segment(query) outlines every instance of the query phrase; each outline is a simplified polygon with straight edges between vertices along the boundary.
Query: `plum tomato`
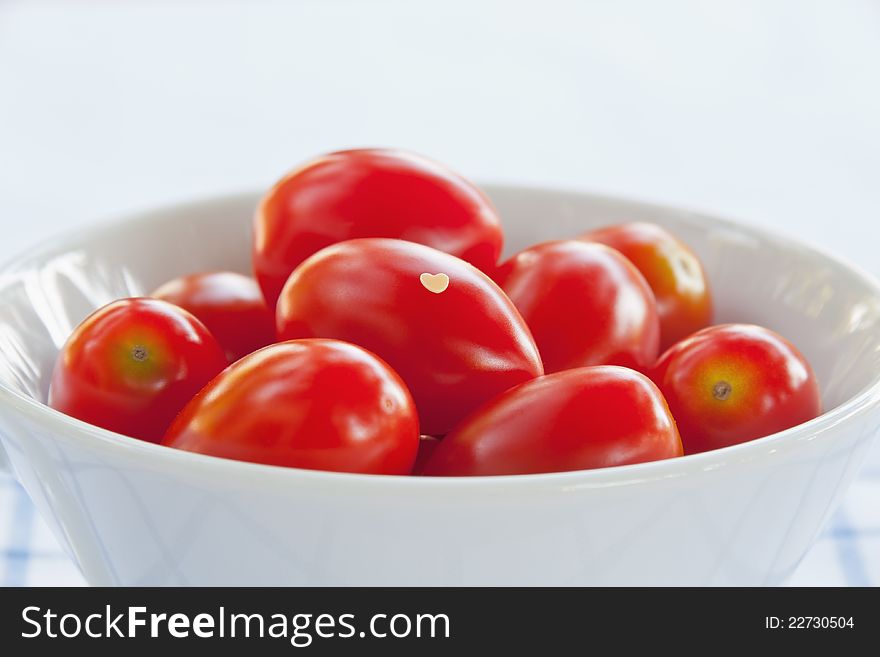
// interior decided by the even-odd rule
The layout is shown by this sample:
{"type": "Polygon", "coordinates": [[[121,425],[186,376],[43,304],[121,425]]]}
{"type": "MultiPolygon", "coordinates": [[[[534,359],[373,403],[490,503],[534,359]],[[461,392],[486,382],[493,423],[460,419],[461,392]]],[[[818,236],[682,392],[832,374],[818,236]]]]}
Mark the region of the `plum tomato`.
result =
{"type": "Polygon", "coordinates": [[[539,244],[521,251],[499,267],[496,279],[520,312],[533,334],[547,373],[583,366],[611,364],[643,369],[652,366],[658,355],[659,325],[653,295],[641,274],[619,253],[602,245],[573,240],[563,240],[539,244]]]}
{"type": "Polygon", "coordinates": [[[375,474],[410,474],[419,445],[418,415],[411,396],[400,378],[385,362],[358,346],[335,340],[312,339],[278,343],[254,352],[231,365],[184,408],[161,442],[167,446],[220,457],[265,464],[321,470],[375,474]]]}
{"type": "Polygon", "coordinates": [[[503,237],[499,218],[490,200],[473,184],[441,165],[412,153],[390,149],[358,149],[331,153],[306,163],[283,178],[261,200],[254,217],[253,263],[255,275],[271,308],[290,273],[310,255],[331,244],[353,238],[376,237],[398,238],[428,245],[464,259],[479,268],[489,270],[494,267],[501,252],[503,237]]]}
{"type": "Polygon", "coordinates": [[[176,415],[195,394],[228,364],[223,350],[204,325],[187,311],[161,300],[144,298],[132,298],[115,301],[95,311],[76,328],[59,353],[51,380],[48,403],[52,408],[97,426],[151,442],[158,442],[176,415]]]}
{"type": "Polygon", "coordinates": [[[440,441],[425,465],[423,473],[430,476],[510,475],[567,471],[624,465],[681,456],[682,447],[675,423],[660,392],[648,378],[633,370],[616,366],[599,366],[571,369],[537,378],[509,390],[482,406],[440,441]]]}
{"type": "Polygon", "coordinates": [[[803,355],[789,342],[769,329],[751,325],[729,324],[706,328],[676,344],[662,355],[651,375],[665,396],[679,427],[686,453],[696,453],[744,442],[780,431],[814,418],[821,413],[820,393],[815,375],[803,355]]]}
{"type": "Polygon", "coordinates": [[[223,348],[229,361],[233,362],[249,353],[275,342],[275,327],[274,312],[270,311],[263,298],[259,287],[252,278],[234,272],[205,272],[179,277],[162,285],[149,296],[159,298],[183,308],[202,321],[223,348]]]}
{"type": "Polygon", "coordinates": [[[710,289],[701,261],[690,248],[662,227],[651,223],[633,222],[598,229],[585,234],[580,239],[604,244],[618,250],[631,261],[644,277],[655,295],[660,324],[660,349],[664,350],[679,340],[710,324],[713,311],[710,289]]]}
{"type": "Polygon", "coordinates": [[[543,373],[539,355],[528,328],[508,298],[484,273],[459,258],[426,246],[400,240],[377,238],[366,238],[337,243],[311,256],[294,271],[283,289],[276,309],[279,339],[322,337],[344,340],[366,348],[390,364],[404,379],[418,407],[422,432],[441,437],[467,413],[504,390],[543,373]]]}

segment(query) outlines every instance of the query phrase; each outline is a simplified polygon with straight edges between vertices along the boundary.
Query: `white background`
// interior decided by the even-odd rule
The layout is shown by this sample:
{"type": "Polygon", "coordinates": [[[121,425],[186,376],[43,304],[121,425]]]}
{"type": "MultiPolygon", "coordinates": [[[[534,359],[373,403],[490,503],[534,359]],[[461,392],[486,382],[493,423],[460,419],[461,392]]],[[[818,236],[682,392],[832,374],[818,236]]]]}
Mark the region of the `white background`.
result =
{"type": "Polygon", "coordinates": [[[626,194],[711,210],[774,227],[849,256],[879,273],[880,215],[880,1],[585,2],[457,2],[357,2],[344,0],[268,2],[130,0],[30,2],[0,1],[0,213],[3,252],[14,250],[60,229],[165,201],[247,187],[264,187],[297,162],[321,151],[355,145],[392,145],[417,149],[481,180],[545,183],[626,194]]]}
{"type": "MultiPolygon", "coordinates": [[[[196,1],[0,1],[0,258],[58,231],[180,198],[265,186],[301,160],[326,150],[363,145],[401,146],[428,154],[481,181],[538,183],[616,193],[708,210],[767,226],[836,251],[880,275],[880,19],[880,2],[870,0],[693,2],[565,2],[550,0],[512,2],[196,1]]],[[[822,582],[818,565],[800,583],[822,582]]]]}

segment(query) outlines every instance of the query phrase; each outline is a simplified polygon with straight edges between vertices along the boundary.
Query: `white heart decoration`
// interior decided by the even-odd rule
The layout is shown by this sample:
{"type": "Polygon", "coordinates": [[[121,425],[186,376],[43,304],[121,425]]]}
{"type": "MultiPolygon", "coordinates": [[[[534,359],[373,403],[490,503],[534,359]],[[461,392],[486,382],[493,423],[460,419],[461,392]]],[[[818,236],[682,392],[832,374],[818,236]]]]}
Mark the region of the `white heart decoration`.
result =
{"type": "Polygon", "coordinates": [[[422,273],[419,280],[426,289],[436,294],[439,294],[445,291],[449,285],[449,277],[444,273],[433,274],[427,273],[422,273]]]}

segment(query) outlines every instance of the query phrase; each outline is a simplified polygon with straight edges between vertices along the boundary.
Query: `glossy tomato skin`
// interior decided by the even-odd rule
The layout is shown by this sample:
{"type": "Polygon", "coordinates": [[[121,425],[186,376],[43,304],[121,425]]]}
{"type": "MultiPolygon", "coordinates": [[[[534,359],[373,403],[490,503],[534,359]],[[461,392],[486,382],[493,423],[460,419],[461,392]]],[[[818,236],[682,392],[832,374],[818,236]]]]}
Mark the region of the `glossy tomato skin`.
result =
{"type": "Polygon", "coordinates": [[[358,149],[331,153],[303,165],[278,182],[261,201],[255,213],[253,255],[254,271],[268,303],[273,306],[290,273],[307,257],[327,246],[348,239],[371,237],[399,238],[427,245],[460,257],[481,269],[493,268],[501,252],[503,237],[498,215],[489,199],[474,185],[443,166],[415,154],[393,149],[358,149]]]}
{"type": "Polygon", "coordinates": [[[639,222],[633,222],[598,229],[585,234],[580,239],[604,244],[619,251],[631,261],[644,277],[655,295],[661,330],[660,349],[664,350],[676,342],[711,323],[713,311],[712,298],[708,281],[701,261],[690,248],[665,229],[655,224],[639,222]]]}
{"type": "Polygon", "coordinates": [[[48,403],[52,408],[97,426],[151,442],[158,442],[175,416],[194,395],[228,364],[220,346],[202,323],[185,310],[161,300],[142,298],[116,300],[94,312],[77,327],[61,350],[51,378],[48,403]]]}
{"type": "Polygon", "coordinates": [[[419,445],[418,415],[411,397],[399,376],[379,358],[359,347],[336,340],[299,340],[275,344],[247,356],[230,366],[183,409],[163,440],[164,445],[195,452],[244,461],[299,468],[370,474],[410,474],[419,445]]]}
{"type": "Polygon", "coordinates": [[[443,435],[473,408],[506,389],[542,374],[542,364],[530,332],[509,299],[485,274],[460,259],[426,246],[400,240],[374,238],[345,241],[327,248],[309,258],[291,275],[280,297],[277,309],[278,334],[281,339],[320,337],[335,338],[363,346],[390,364],[403,378],[417,403],[423,434],[443,435]],[[448,287],[440,293],[433,292],[422,283],[422,274],[448,276],[448,287]]]}
{"type": "Polygon", "coordinates": [[[424,467],[424,474],[431,476],[467,476],[533,474],[617,466],[682,456],[682,446],[674,421],[660,392],[647,377],[631,369],[614,366],[599,366],[566,370],[529,381],[503,393],[470,415],[456,429],[441,440],[424,467]]]}
{"type": "Polygon", "coordinates": [[[233,272],[203,272],[180,277],[165,283],[149,296],[161,299],[185,309],[201,320],[222,346],[229,362],[233,362],[247,354],[275,342],[275,327],[274,312],[269,310],[258,286],[252,278],[233,272]]]}
{"type": "Polygon", "coordinates": [[[561,240],[535,245],[515,255],[498,269],[496,279],[520,312],[533,334],[547,373],[583,366],[614,364],[642,370],[653,365],[658,355],[659,324],[652,293],[641,275],[622,255],[605,246],[573,240],[561,240]]]}
{"type": "Polygon", "coordinates": [[[774,332],[758,326],[738,324],[707,327],[673,346],[662,355],[651,375],[664,394],[677,421],[686,453],[696,453],[744,442],[777,432],[814,418],[821,413],[821,400],[816,378],[808,362],[792,344],[774,332]]]}

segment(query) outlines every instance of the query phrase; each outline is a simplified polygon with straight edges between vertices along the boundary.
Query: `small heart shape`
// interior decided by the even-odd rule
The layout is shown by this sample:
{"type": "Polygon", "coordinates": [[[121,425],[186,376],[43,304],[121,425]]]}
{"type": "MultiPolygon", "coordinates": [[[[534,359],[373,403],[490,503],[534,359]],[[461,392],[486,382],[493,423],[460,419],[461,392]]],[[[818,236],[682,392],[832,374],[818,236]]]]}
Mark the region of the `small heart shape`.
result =
{"type": "Polygon", "coordinates": [[[449,277],[444,273],[433,274],[427,273],[422,273],[419,280],[424,287],[432,293],[439,294],[445,291],[449,285],[449,277]]]}

